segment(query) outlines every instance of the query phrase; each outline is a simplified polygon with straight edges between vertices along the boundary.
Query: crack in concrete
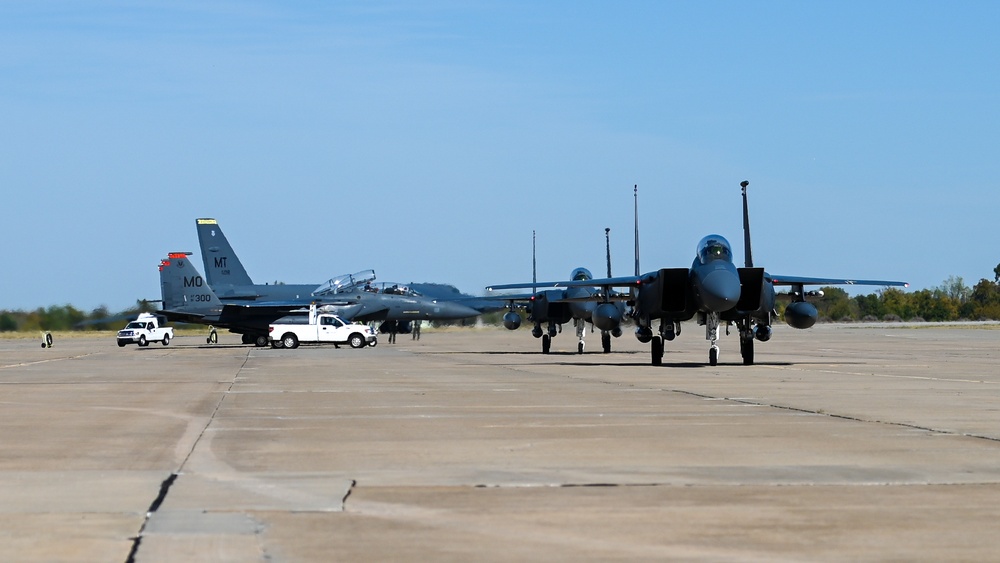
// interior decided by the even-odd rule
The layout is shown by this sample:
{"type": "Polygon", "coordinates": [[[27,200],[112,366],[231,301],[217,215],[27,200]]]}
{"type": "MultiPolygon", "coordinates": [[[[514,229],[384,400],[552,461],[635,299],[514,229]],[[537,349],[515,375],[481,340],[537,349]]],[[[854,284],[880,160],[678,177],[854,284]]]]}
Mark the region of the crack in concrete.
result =
{"type": "Polygon", "coordinates": [[[151,517],[160,507],[165,500],[171,487],[182,473],[183,468],[188,462],[221,408],[222,404],[233,388],[240,374],[246,366],[250,358],[251,349],[242,363],[236,371],[230,384],[220,398],[212,413],[176,471],[171,473],[169,477],[162,482],[157,496],[149,506],[142,524],[136,536],[132,537],[133,542],[125,563],[134,563],[147,526],[151,517]]]}
{"type": "Polygon", "coordinates": [[[346,504],[348,499],[351,495],[354,489],[357,485],[357,481],[352,479],[348,488],[346,492],[341,501],[341,512],[347,512],[346,504]]]}

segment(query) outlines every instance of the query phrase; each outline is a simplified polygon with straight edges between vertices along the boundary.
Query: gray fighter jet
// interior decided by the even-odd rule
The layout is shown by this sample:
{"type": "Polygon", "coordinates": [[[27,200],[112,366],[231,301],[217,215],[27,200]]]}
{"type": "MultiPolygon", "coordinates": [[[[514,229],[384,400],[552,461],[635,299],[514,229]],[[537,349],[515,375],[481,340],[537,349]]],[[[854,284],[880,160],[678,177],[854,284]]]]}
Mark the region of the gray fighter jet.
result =
{"type": "MultiPolygon", "coordinates": [[[[345,317],[350,317],[360,311],[362,305],[329,300],[325,304],[321,300],[307,301],[299,299],[280,301],[257,301],[249,302],[237,300],[222,301],[207,284],[197,269],[188,259],[189,252],[173,252],[159,264],[162,301],[161,313],[171,321],[202,324],[225,329],[242,335],[243,344],[254,344],[262,347],[268,344],[268,325],[275,320],[293,311],[307,309],[311,303],[317,303],[323,311],[332,312],[345,317]]],[[[208,343],[215,343],[214,332],[209,337],[208,343]]]]}
{"type": "MultiPolygon", "coordinates": [[[[778,297],[790,300],[785,310],[785,321],[794,328],[805,329],[814,325],[819,314],[809,299],[823,296],[821,291],[804,291],[807,285],[850,285],[907,286],[907,282],[880,280],[866,280],[773,275],[752,265],[749,218],[746,190],[749,182],[742,182],[744,219],[745,267],[739,269],[734,265],[731,247],[726,238],[716,234],[706,236],[698,243],[696,256],[690,268],[666,268],[640,275],[579,281],[574,280],[533,285],[572,287],[599,287],[607,293],[613,287],[629,288],[631,315],[637,324],[636,336],[642,343],[651,342],[652,365],[661,365],[665,341],[672,341],[681,329],[681,322],[696,317],[699,324],[706,326],[706,339],[710,341],[709,364],[717,365],[719,357],[718,337],[721,324],[735,324],[739,332],[743,363],[749,365],[754,363],[754,339],[765,342],[771,338],[771,321],[776,317],[775,304],[778,297]],[[780,295],[775,292],[775,286],[789,286],[791,291],[780,295]],[[652,330],[653,320],[660,320],[657,334],[652,330]]],[[[533,284],[507,284],[487,288],[492,290],[527,287],[533,284]]],[[[638,242],[636,260],[638,265],[638,242]]]]}
{"type": "Polygon", "coordinates": [[[381,289],[373,283],[375,276],[373,270],[333,278],[322,284],[254,284],[216,220],[211,218],[199,218],[196,222],[200,246],[208,284],[223,302],[279,302],[298,299],[324,301],[332,304],[357,305],[361,307],[352,315],[340,315],[358,322],[381,321],[397,321],[397,332],[409,332],[409,322],[428,320],[456,320],[478,316],[482,312],[464,303],[462,298],[448,299],[429,297],[401,284],[381,289]]]}
{"type": "MultiPolygon", "coordinates": [[[[510,330],[517,330],[521,323],[521,316],[514,311],[516,304],[523,303],[528,312],[528,320],[535,323],[531,333],[535,338],[541,338],[541,349],[543,354],[550,353],[551,341],[561,330],[562,324],[573,322],[578,340],[577,352],[583,354],[585,347],[585,337],[587,324],[601,331],[602,349],[605,354],[611,352],[611,339],[621,336],[622,332],[620,325],[625,313],[625,306],[622,301],[614,300],[614,294],[588,286],[575,286],[538,291],[534,286],[531,293],[499,296],[495,298],[507,300],[509,310],[503,317],[503,325],[510,330]]],[[[586,282],[594,278],[588,268],[578,267],[571,272],[571,281],[586,282]]],[[[607,254],[608,277],[611,276],[609,229],[605,229],[607,254]]],[[[533,264],[534,260],[534,240],[533,236],[533,264]]]]}

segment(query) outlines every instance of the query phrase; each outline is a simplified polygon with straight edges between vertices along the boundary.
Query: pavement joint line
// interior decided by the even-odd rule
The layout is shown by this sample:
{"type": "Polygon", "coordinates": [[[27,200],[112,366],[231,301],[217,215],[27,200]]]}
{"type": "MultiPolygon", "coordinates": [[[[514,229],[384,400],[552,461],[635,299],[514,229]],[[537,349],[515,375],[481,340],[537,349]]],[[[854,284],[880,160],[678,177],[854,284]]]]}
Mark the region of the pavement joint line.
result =
{"type": "Polygon", "coordinates": [[[94,355],[103,354],[98,352],[89,352],[89,353],[66,357],[56,358],[52,358],[29,362],[24,362],[16,364],[0,365],[0,369],[5,369],[29,366],[53,362],[78,359],[94,355]]]}
{"type": "Polygon", "coordinates": [[[144,536],[144,532],[151,518],[166,499],[171,487],[182,473],[184,467],[191,457],[220,410],[223,403],[234,387],[241,373],[249,361],[253,349],[249,349],[246,356],[235,373],[227,389],[222,394],[206,424],[192,444],[190,449],[176,471],[171,473],[161,484],[157,497],[152,501],[138,532],[132,539],[133,543],[125,563],[135,563],[135,559],[144,536]]]}

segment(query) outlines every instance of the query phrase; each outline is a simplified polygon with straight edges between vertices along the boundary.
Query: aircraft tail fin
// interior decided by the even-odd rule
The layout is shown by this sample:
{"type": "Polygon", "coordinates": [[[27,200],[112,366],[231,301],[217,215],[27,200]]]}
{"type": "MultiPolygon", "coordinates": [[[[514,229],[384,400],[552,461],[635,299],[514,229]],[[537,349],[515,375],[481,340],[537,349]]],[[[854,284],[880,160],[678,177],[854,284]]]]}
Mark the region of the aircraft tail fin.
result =
{"type": "Polygon", "coordinates": [[[159,267],[163,310],[179,310],[196,305],[200,307],[221,307],[222,303],[204,280],[194,265],[186,258],[191,254],[186,252],[173,252],[168,254],[167,258],[161,261],[159,267]]]}
{"type": "Polygon", "coordinates": [[[745,267],[748,268],[753,268],[751,245],[750,226],[749,221],[748,202],[747,189],[749,182],[744,180],[741,183],[743,203],[743,223],[744,237],[745,267]]]}
{"type": "Polygon", "coordinates": [[[199,241],[205,272],[205,278],[210,286],[251,286],[253,282],[218,224],[217,220],[212,218],[198,218],[196,222],[199,241]]]}
{"type": "Polygon", "coordinates": [[[612,276],[611,257],[610,252],[610,228],[605,228],[606,240],[606,251],[607,273],[607,277],[611,278],[612,276]]]}
{"type": "Polygon", "coordinates": [[[634,187],[634,253],[635,267],[634,276],[640,276],[639,250],[639,230],[638,215],[637,192],[637,183],[634,187]]]}
{"type": "Polygon", "coordinates": [[[533,229],[532,240],[532,277],[533,275],[532,282],[533,284],[532,289],[532,293],[537,293],[537,288],[535,285],[537,282],[536,249],[536,233],[533,229]]]}

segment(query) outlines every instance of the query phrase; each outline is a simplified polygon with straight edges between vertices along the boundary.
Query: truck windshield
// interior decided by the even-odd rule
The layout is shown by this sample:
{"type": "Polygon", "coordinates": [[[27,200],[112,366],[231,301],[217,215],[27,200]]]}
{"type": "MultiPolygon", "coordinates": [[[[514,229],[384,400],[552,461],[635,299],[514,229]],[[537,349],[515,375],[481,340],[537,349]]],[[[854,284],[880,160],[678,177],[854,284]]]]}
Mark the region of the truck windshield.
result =
{"type": "Polygon", "coordinates": [[[129,324],[125,327],[128,329],[142,329],[146,327],[146,323],[144,322],[132,321],[134,322],[127,323],[129,324]]]}

